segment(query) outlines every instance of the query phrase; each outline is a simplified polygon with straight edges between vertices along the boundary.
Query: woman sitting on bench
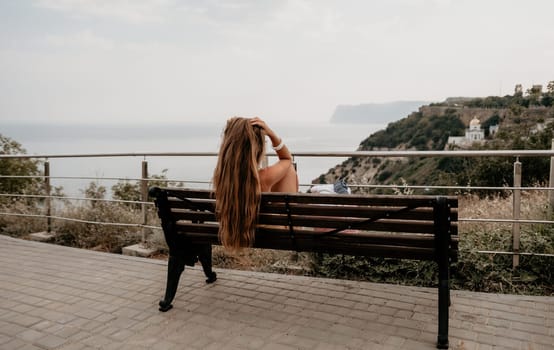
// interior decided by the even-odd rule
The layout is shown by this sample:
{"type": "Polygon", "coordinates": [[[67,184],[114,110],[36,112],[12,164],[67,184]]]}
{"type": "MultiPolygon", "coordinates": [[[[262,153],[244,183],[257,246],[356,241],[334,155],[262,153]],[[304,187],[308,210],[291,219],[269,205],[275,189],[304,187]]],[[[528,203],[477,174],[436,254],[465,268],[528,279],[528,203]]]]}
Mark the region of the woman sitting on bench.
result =
{"type": "Polygon", "coordinates": [[[298,177],[292,162],[292,156],[286,145],[266,123],[258,117],[252,118],[235,117],[228,120],[223,135],[213,181],[216,198],[216,213],[219,223],[219,239],[224,247],[232,249],[252,246],[255,238],[257,216],[262,192],[298,192],[298,177]],[[260,167],[265,154],[265,136],[268,136],[279,159],[277,163],[264,168],[260,167]]]}

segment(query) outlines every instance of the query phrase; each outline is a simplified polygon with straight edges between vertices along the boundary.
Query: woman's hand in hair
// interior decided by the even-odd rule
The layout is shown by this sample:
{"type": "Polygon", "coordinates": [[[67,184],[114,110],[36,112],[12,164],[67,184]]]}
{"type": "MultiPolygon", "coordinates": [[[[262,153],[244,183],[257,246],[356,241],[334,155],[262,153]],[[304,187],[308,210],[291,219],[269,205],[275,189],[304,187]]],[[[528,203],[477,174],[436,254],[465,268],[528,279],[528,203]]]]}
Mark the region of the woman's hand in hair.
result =
{"type": "Polygon", "coordinates": [[[250,119],[250,124],[253,126],[257,126],[259,127],[266,132],[267,135],[268,133],[268,132],[272,131],[268,126],[262,119],[258,117],[255,117],[250,119]]]}
{"type": "Polygon", "coordinates": [[[264,121],[258,117],[250,118],[250,122],[252,126],[257,126],[261,128],[270,139],[273,146],[277,146],[281,141],[280,139],[271,128],[267,125],[265,121],[264,121]]]}

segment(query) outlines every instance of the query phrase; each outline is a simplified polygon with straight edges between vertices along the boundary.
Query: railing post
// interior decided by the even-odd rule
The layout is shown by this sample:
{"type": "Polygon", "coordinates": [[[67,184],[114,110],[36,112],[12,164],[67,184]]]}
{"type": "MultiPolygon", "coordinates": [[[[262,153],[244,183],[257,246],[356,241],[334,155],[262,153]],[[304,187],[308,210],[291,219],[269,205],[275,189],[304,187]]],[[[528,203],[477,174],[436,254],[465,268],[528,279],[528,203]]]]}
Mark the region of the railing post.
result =
{"type": "MultiPolygon", "coordinates": [[[[146,203],[148,200],[148,164],[146,160],[142,160],[142,165],[141,190],[141,200],[143,203],[141,204],[142,212],[142,225],[147,225],[147,210],[146,203]]],[[[146,244],[146,236],[147,232],[145,226],[142,229],[142,245],[146,244]]]]}
{"type": "Polygon", "coordinates": [[[44,176],[45,196],[46,194],[45,203],[45,214],[47,217],[47,233],[50,234],[51,232],[51,201],[50,194],[51,196],[50,174],[50,167],[48,159],[44,162],[44,176]]]}
{"type": "MultiPolygon", "coordinates": [[[[520,220],[521,193],[522,171],[521,161],[520,163],[518,157],[514,163],[514,175],[513,208],[513,220],[520,220]]],[[[520,222],[514,222],[512,228],[512,249],[514,253],[513,256],[513,269],[516,269],[519,265],[520,231],[520,222]]]]}
{"type": "MultiPolygon", "coordinates": [[[[552,218],[552,213],[554,210],[554,190],[549,190],[548,193],[548,214],[549,220],[551,216],[552,218]]],[[[548,180],[548,187],[552,188],[553,186],[554,188],[554,157],[550,157],[550,176],[548,180]]],[[[552,139],[552,145],[551,147],[554,151],[554,139],[552,139]]]]}

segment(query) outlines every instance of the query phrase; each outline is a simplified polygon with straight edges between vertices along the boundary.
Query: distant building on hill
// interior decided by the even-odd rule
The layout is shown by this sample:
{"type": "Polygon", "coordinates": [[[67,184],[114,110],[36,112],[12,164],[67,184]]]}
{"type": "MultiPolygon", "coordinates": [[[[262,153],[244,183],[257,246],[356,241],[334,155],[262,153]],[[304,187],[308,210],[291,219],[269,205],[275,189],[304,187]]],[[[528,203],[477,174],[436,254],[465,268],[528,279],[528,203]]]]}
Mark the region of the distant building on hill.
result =
{"type": "MultiPolygon", "coordinates": [[[[482,129],[480,121],[476,116],[470,122],[469,127],[465,132],[465,136],[449,136],[446,147],[447,148],[450,146],[456,146],[462,148],[470,146],[474,143],[480,143],[484,142],[485,138],[485,133],[484,129],[482,129]]],[[[494,125],[489,127],[489,135],[494,135],[498,131],[499,127],[498,125],[494,125]]]]}

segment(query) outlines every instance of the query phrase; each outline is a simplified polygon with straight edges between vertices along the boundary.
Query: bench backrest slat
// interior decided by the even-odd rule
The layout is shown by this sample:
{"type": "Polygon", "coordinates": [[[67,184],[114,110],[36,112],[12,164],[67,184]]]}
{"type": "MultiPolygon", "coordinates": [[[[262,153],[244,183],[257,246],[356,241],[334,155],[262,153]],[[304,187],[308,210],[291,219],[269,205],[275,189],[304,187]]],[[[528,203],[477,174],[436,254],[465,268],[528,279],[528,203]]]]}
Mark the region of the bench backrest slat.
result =
{"type": "MultiPolygon", "coordinates": [[[[348,225],[358,230],[385,231],[416,233],[434,233],[434,225],[433,221],[392,219],[382,219],[372,222],[364,222],[364,220],[358,218],[313,216],[309,217],[292,215],[290,219],[293,223],[293,230],[305,227],[324,229],[337,229],[341,228],[348,229],[348,225]]],[[[212,223],[216,222],[214,213],[186,211],[180,211],[178,212],[173,212],[174,218],[179,221],[189,221],[199,223],[205,222],[212,223]]],[[[260,214],[258,224],[261,225],[275,225],[288,226],[289,220],[288,215],[260,214]]]]}
{"type": "MultiPolygon", "coordinates": [[[[322,217],[345,217],[358,218],[385,217],[393,213],[396,218],[410,220],[433,220],[433,209],[429,207],[425,208],[415,208],[408,211],[402,211],[403,207],[373,207],[346,205],[335,207],[328,205],[316,205],[290,204],[289,207],[293,215],[315,216],[322,217]]],[[[193,201],[193,204],[175,200],[170,200],[170,207],[177,209],[188,209],[197,210],[198,206],[202,206],[208,212],[214,212],[215,208],[211,202],[193,201]]],[[[286,212],[286,205],[282,203],[276,203],[269,205],[262,205],[260,209],[260,214],[269,214],[284,215],[286,212]]],[[[457,219],[457,215],[453,215],[453,219],[457,219]]]]}
{"type": "MultiPolygon", "coordinates": [[[[381,206],[405,206],[414,205],[420,207],[432,207],[434,196],[422,195],[399,195],[335,195],[315,194],[293,193],[289,194],[281,193],[263,193],[262,200],[262,206],[267,203],[283,203],[287,202],[292,203],[343,205],[381,206]]],[[[175,196],[184,197],[192,199],[215,199],[213,191],[198,189],[164,189],[170,198],[175,196]]],[[[449,204],[453,209],[458,207],[457,196],[445,196],[449,204]]]]}

